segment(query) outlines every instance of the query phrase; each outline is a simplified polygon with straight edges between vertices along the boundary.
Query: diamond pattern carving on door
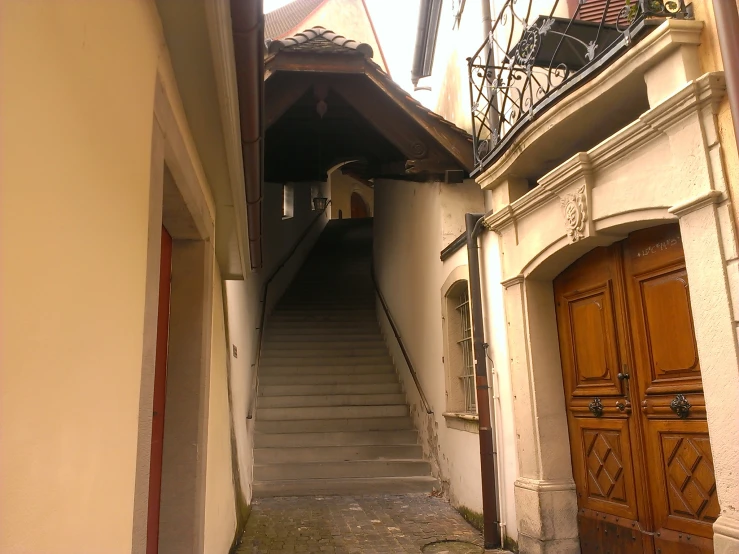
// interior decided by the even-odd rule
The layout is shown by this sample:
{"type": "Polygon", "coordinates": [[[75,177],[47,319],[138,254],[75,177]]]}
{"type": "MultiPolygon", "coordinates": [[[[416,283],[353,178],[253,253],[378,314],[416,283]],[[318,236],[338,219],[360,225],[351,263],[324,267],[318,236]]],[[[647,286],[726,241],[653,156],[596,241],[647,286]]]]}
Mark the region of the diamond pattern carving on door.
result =
{"type": "Polygon", "coordinates": [[[708,436],[690,436],[670,434],[662,434],[662,440],[668,489],[669,507],[672,515],[711,523],[716,520],[719,514],[719,506],[716,491],[716,486],[709,440],[708,436]]]}
{"type": "Polygon", "coordinates": [[[583,436],[588,477],[588,488],[589,496],[616,502],[625,503],[627,499],[624,485],[622,455],[620,446],[621,440],[621,434],[617,431],[611,431],[588,429],[583,429],[583,436]]]}

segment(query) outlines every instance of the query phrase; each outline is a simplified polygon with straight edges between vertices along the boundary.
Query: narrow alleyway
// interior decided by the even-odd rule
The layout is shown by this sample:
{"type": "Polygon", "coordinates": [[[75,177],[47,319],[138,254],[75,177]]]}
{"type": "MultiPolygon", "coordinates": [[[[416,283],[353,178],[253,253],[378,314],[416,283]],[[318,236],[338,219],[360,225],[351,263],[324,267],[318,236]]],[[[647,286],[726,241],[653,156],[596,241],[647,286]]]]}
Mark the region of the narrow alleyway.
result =
{"type": "Polygon", "coordinates": [[[372,243],[372,219],[331,221],[267,323],[264,349],[260,363],[255,444],[254,491],[256,497],[326,494],[346,494],[430,492],[438,483],[430,474],[430,464],[425,461],[393,363],[381,334],[375,311],[375,298],[371,275],[372,243]]]}
{"type": "Polygon", "coordinates": [[[255,442],[254,501],[239,554],[318,553],[483,553],[481,534],[464,520],[449,503],[430,494],[438,484],[425,461],[393,363],[381,334],[375,311],[375,294],[371,276],[372,244],[372,219],[331,221],[267,323],[265,347],[260,369],[255,442]]]}
{"type": "Polygon", "coordinates": [[[336,554],[399,554],[403,553],[452,554],[479,554],[484,552],[481,534],[471,526],[444,500],[424,494],[405,495],[285,497],[258,500],[254,502],[244,538],[237,554],[329,553],[336,554]]]}

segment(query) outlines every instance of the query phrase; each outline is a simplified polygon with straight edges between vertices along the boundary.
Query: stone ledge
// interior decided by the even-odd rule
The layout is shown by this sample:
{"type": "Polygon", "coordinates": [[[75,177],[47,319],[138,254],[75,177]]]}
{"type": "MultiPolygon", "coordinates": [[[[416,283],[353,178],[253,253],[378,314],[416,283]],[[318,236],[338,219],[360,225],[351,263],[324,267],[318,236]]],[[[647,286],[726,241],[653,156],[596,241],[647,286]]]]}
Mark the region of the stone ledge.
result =
{"type": "Polygon", "coordinates": [[[479,416],[476,414],[462,413],[446,412],[442,414],[444,416],[448,428],[459,430],[472,433],[479,434],[479,416]]]}

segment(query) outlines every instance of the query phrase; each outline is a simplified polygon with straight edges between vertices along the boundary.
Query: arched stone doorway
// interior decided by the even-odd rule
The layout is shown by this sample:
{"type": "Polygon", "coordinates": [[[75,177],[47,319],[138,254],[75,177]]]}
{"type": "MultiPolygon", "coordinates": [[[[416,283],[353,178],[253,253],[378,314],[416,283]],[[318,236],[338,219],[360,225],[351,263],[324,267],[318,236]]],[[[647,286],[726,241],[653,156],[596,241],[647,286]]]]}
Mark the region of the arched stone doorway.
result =
{"type": "Polygon", "coordinates": [[[554,279],[554,292],[574,480],[577,494],[580,543],[582,552],[622,551],[652,553],[662,551],[683,552],[712,551],[712,524],[719,516],[719,504],[705,412],[705,404],[690,301],[690,290],[678,224],[668,224],[631,233],[626,239],[588,252],[554,279]]]}

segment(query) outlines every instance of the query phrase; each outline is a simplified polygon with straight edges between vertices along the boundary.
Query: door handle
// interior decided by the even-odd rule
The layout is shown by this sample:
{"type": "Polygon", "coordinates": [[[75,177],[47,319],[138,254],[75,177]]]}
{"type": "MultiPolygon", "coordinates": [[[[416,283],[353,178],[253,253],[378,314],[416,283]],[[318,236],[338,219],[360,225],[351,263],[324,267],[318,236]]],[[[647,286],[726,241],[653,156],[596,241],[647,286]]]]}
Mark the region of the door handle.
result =
{"type": "Polygon", "coordinates": [[[617,374],[617,378],[624,384],[624,390],[625,402],[617,402],[616,407],[622,412],[631,407],[630,388],[630,376],[628,372],[628,364],[623,364],[622,368],[622,372],[617,374]]]}

